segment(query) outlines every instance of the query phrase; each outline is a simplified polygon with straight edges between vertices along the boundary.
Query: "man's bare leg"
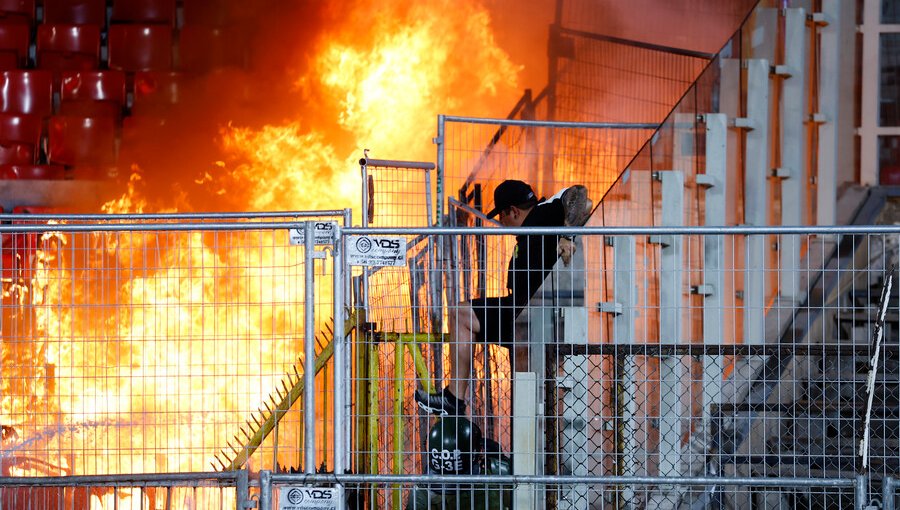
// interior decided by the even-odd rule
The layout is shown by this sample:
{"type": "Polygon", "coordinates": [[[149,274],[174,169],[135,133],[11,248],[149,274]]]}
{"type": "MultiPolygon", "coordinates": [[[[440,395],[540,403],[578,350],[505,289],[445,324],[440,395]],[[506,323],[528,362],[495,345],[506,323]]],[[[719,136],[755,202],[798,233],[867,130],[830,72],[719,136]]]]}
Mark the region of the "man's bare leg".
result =
{"type": "Polygon", "coordinates": [[[450,356],[451,362],[449,388],[450,392],[459,399],[465,399],[472,370],[474,337],[476,332],[480,331],[480,325],[469,303],[464,303],[458,309],[449,323],[450,341],[450,356]]]}
{"type": "Polygon", "coordinates": [[[427,393],[422,389],[417,389],[414,396],[415,400],[420,407],[427,412],[441,416],[454,415],[464,415],[466,406],[465,398],[472,371],[473,353],[473,344],[475,333],[480,332],[480,325],[469,303],[463,303],[451,315],[449,322],[450,341],[449,345],[451,362],[450,373],[450,380],[446,388],[435,393],[427,393]]]}

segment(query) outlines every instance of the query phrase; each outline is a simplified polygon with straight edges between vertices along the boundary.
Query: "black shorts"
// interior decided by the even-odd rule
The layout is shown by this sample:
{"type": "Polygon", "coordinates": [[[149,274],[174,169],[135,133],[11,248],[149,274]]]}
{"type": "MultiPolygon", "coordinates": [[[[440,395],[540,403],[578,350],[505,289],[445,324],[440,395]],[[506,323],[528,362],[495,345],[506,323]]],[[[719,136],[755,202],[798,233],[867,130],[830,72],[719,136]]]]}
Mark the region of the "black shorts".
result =
{"type": "Polygon", "coordinates": [[[515,341],[515,330],[514,326],[516,318],[524,307],[516,305],[512,295],[501,297],[476,298],[471,301],[472,309],[480,324],[480,331],[474,335],[478,342],[497,344],[510,349],[515,341]]]}

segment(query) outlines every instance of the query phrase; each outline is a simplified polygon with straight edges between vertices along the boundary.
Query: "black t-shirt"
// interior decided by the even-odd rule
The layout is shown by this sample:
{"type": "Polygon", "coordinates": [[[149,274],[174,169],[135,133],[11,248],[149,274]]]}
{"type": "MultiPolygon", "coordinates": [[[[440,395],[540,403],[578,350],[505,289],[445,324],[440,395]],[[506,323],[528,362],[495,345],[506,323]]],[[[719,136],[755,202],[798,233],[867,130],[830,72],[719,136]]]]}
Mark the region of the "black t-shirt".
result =
{"type": "MultiPolygon", "coordinates": [[[[507,286],[517,306],[524,306],[541,285],[558,259],[558,235],[541,235],[525,234],[516,236],[517,241],[512,258],[509,263],[507,286]]],[[[522,227],[560,227],[564,225],[565,213],[562,200],[558,199],[538,203],[530,212],[523,222],[522,227]]]]}

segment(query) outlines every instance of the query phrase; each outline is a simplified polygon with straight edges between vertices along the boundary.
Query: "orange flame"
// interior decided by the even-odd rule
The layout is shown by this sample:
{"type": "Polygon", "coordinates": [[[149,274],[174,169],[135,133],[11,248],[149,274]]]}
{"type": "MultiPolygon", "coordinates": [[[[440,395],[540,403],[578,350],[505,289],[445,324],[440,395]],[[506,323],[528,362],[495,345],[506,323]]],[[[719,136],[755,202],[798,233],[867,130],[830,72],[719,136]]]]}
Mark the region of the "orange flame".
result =
{"type": "MultiPolygon", "coordinates": [[[[231,414],[261,404],[277,381],[263,375],[284,369],[302,353],[302,325],[288,319],[302,316],[303,287],[286,279],[281,268],[302,265],[298,254],[278,233],[233,234],[234,244],[225,250],[200,231],[182,235],[124,232],[49,238],[37,271],[26,282],[32,291],[21,307],[32,307],[38,317],[33,328],[20,331],[38,340],[29,349],[30,365],[46,368],[22,376],[43,378],[46,387],[4,391],[0,420],[31,432],[20,440],[44,445],[52,462],[68,473],[158,472],[208,469],[210,459],[248,416],[231,414]],[[230,302],[216,302],[226,292],[230,302]],[[188,372],[200,364],[203,373],[188,372]]],[[[434,150],[430,143],[438,113],[502,115],[517,95],[517,74],[521,70],[494,41],[488,12],[479,4],[432,0],[391,8],[362,2],[350,18],[366,20],[367,33],[339,28],[323,32],[309,72],[294,80],[299,96],[323,98],[316,112],[334,108],[330,116],[288,120],[255,128],[228,123],[215,135],[220,153],[207,168],[181,168],[177,172],[190,175],[189,188],[182,183],[160,191],[144,185],[152,170],[135,167],[122,195],[101,207],[107,213],[195,211],[202,196],[211,198],[221,211],[229,206],[246,210],[295,210],[357,208],[360,186],[356,161],[366,147],[377,157],[430,161],[434,150]]],[[[17,354],[4,342],[4,356],[17,354]]],[[[38,471],[20,470],[16,474],[34,474],[38,471]]]]}

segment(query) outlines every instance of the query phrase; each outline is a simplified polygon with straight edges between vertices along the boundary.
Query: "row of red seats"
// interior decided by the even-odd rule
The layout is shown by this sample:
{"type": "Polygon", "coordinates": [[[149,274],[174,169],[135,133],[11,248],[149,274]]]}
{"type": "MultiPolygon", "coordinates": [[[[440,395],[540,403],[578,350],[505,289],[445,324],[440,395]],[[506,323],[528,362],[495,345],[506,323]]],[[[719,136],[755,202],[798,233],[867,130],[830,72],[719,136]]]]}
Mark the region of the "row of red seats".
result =
{"type": "Polygon", "coordinates": [[[191,75],[173,72],[136,72],[130,84],[125,72],[113,70],[63,71],[59,75],[58,87],[53,73],[45,70],[13,70],[0,72],[0,113],[30,115],[44,119],[53,114],[82,115],[100,115],[121,118],[126,109],[155,111],[178,102],[180,91],[190,80],[191,75]],[[58,92],[59,104],[54,106],[54,92],[58,92]],[[133,103],[127,103],[130,91],[133,103]]]}
{"type": "MultiPolygon", "coordinates": [[[[175,25],[177,20],[177,5],[182,4],[181,17],[185,24],[200,24],[210,26],[225,26],[240,20],[238,10],[242,5],[236,0],[176,0],[145,0],[111,0],[109,15],[109,24],[122,23],[146,23],[175,25]]],[[[42,22],[57,24],[87,24],[105,27],[107,23],[107,0],[42,0],[42,22]]],[[[0,21],[11,22],[33,25],[37,20],[37,0],[0,0],[0,21]]]]}
{"type": "MultiPolygon", "coordinates": [[[[5,233],[0,236],[0,279],[1,284],[20,282],[26,275],[22,273],[33,266],[34,258],[40,246],[41,233],[33,232],[26,233],[5,233]]],[[[12,209],[11,214],[56,214],[64,212],[59,209],[50,207],[17,206],[12,209]]],[[[36,223],[23,220],[15,220],[13,224],[36,223]]],[[[0,213],[5,212],[0,207],[0,213]]]]}
{"type": "MultiPolygon", "coordinates": [[[[0,179],[102,178],[114,171],[119,143],[127,145],[130,123],[123,127],[123,116],[145,110],[156,114],[178,101],[188,74],[231,66],[242,67],[243,62],[233,60],[247,49],[227,25],[236,18],[234,9],[249,8],[235,0],[177,0],[122,0],[42,0],[38,10],[34,0],[0,0],[0,179]],[[21,69],[34,65],[39,69],[21,69]],[[68,172],[75,167],[78,175],[68,172]]],[[[147,121],[139,114],[134,120],[147,121]]]]}
{"type": "Polygon", "coordinates": [[[85,177],[98,177],[115,165],[117,136],[117,127],[115,118],[104,116],[56,115],[49,117],[45,149],[43,127],[37,117],[33,116],[0,113],[0,178],[13,179],[64,179],[66,168],[78,166],[82,168],[85,177]]]}
{"type": "MultiPolygon", "coordinates": [[[[78,167],[76,178],[105,178],[115,166],[119,144],[122,139],[123,113],[128,109],[125,72],[111,70],[63,72],[58,103],[54,108],[51,73],[39,70],[0,71],[0,179],[61,179],[69,177],[68,169],[78,167]]],[[[142,112],[133,119],[164,115],[169,108],[179,102],[190,82],[190,76],[178,73],[141,72],[135,76],[131,111],[142,112]]]]}
{"type": "MultiPolygon", "coordinates": [[[[46,24],[38,25],[35,38],[35,67],[54,71],[98,69],[104,67],[131,72],[150,70],[180,70],[202,72],[217,68],[243,65],[242,56],[245,46],[237,29],[199,25],[185,25],[177,32],[167,25],[126,24],[109,26],[107,34],[107,60],[101,63],[101,27],[97,25],[46,24]]],[[[0,23],[0,70],[30,67],[31,28],[26,25],[0,23]]]]}

